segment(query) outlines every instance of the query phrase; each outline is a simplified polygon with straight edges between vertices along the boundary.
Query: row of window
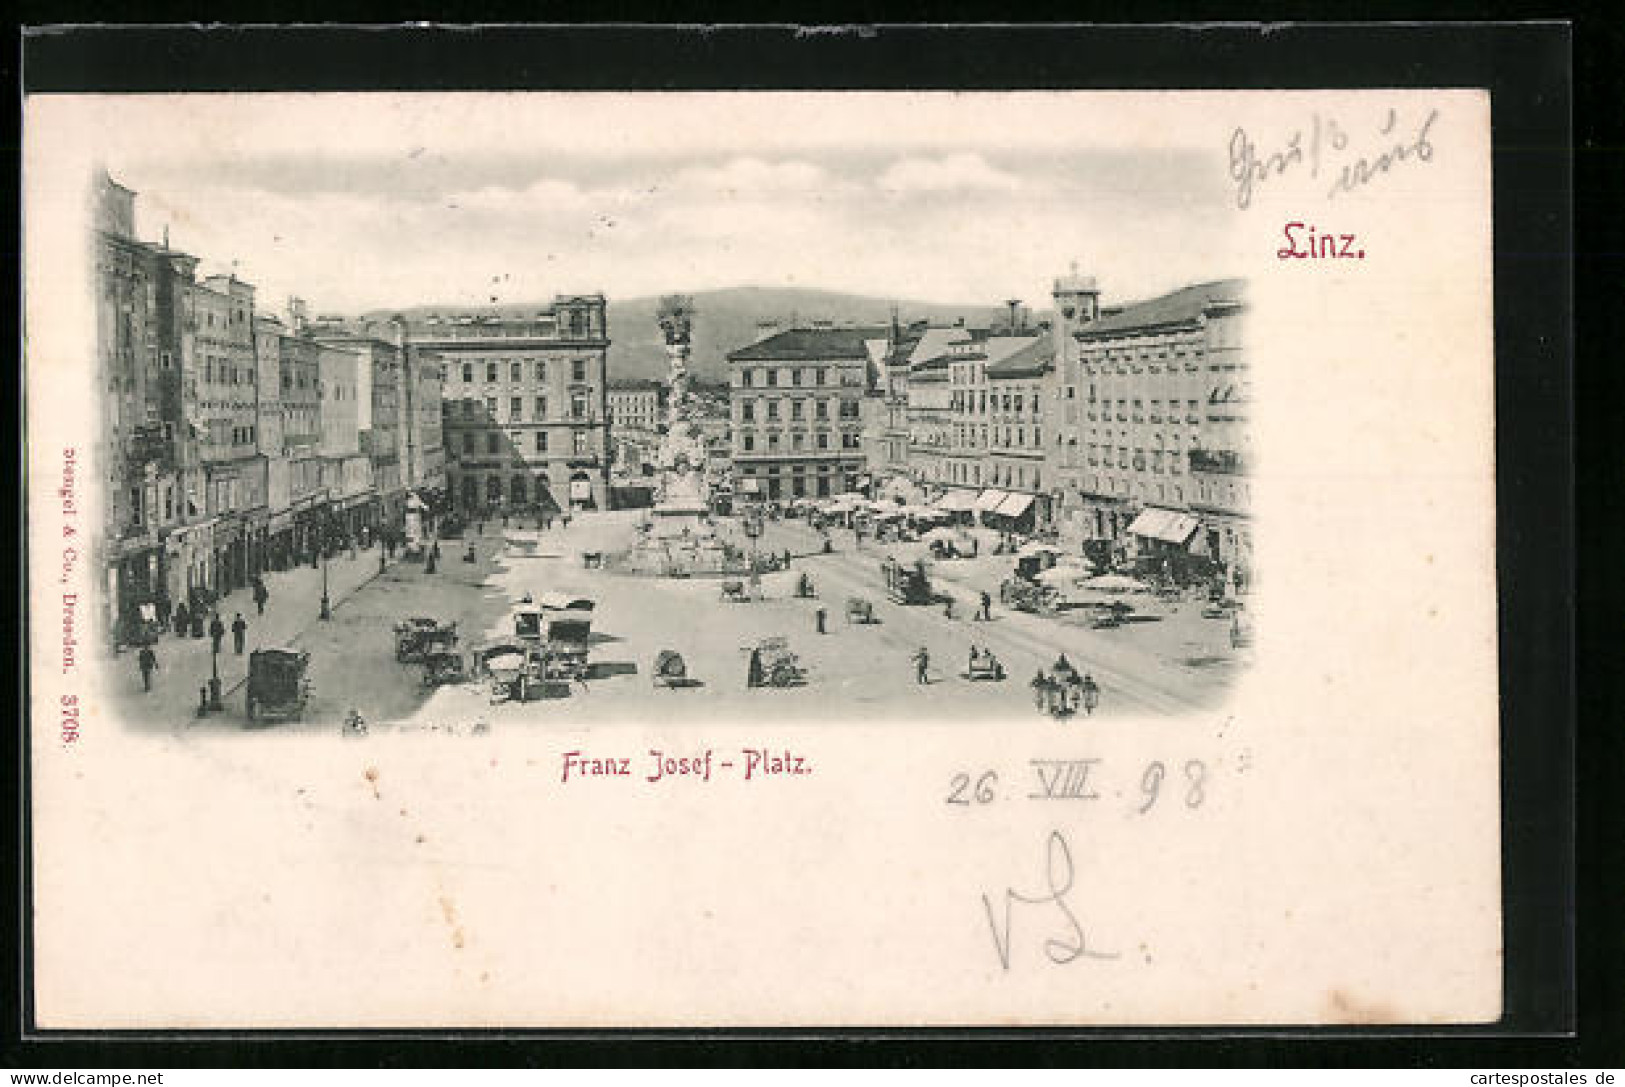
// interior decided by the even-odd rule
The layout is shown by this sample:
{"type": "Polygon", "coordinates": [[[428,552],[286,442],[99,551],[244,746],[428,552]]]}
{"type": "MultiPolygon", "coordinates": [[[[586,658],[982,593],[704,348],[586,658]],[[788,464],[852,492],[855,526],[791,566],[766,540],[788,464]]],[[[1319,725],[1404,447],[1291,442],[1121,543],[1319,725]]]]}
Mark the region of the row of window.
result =
{"type": "Polygon", "coordinates": [[[1034,416],[1041,412],[1041,395],[1037,392],[1026,394],[1020,392],[990,393],[983,390],[954,391],[950,402],[951,410],[962,413],[986,414],[990,408],[995,412],[1019,414],[1029,410],[1034,416]]]}
{"type": "MultiPolygon", "coordinates": [[[[839,404],[837,417],[843,420],[854,420],[860,418],[860,403],[854,400],[817,399],[812,401],[814,412],[813,419],[826,420],[830,418],[829,407],[831,403],[839,404]]],[[[744,400],[739,403],[739,418],[741,422],[753,422],[757,420],[756,401],[744,400]]],[[[790,408],[789,418],[793,421],[802,421],[805,417],[805,400],[799,398],[788,401],[790,408]]],[[[765,421],[778,421],[781,416],[779,399],[765,399],[765,421]]]]}
{"type": "MultiPolygon", "coordinates": [[[[503,360],[489,360],[484,363],[484,382],[493,384],[501,379],[503,360]]],[[[571,380],[577,382],[588,381],[588,359],[576,359],[571,361],[571,380]]],[[[506,364],[509,382],[517,383],[524,380],[524,360],[508,360],[506,364]]],[[[547,361],[538,359],[532,362],[534,381],[545,382],[548,378],[547,361]]],[[[461,367],[462,383],[471,385],[476,379],[476,366],[474,362],[464,361],[461,367]]]]}
{"type": "MultiPolygon", "coordinates": [[[[571,454],[578,456],[585,456],[591,453],[590,432],[581,430],[573,430],[571,434],[571,454]]],[[[485,435],[485,451],[487,455],[501,455],[505,436],[496,432],[490,432],[485,435]]],[[[533,452],[540,454],[549,453],[549,432],[540,429],[533,434],[533,452]]],[[[476,456],[476,434],[464,433],[462,437],[462,451],[465,456],[476,456]]],[[[513,437],[516,447],[520,439],[518,435],[513,437]]]]}
{"type": "Polygon", "coordinates": [[[837,369],[833,381],[830,375],[831,366],[778,368],[770,367],[756,368],[746,367],[739,370],[740,386],[745,388],[786,386],[791,387],[811,386],[816,387],[832,384],[849,385],[862,382],[861,374],[843,374],[837,369]]]}
{"type": "Polygon", "coordinates": [[[246,367],[234,366],[226,356],[205,356],[205,369],[204,378],[206,382],[218,382],[231,385],[252,384],[254,380],[254,370],[252,366],[246,367]]]}
{"type": "MultiPolygon", "coordinates": [[[[532,401],[532,413],[527,421],[524,411],[525,404],[523,396],[508,397],[506,416],[499,414],[499,398],[487,396],[482,403],[486,419],[510,422],[540,422],[549,420],[549,402],[546,396],[535,396],[532,401]]],[[[590,398],[587,393],[575,393],[570,396],[568,419],[584,421],[592,418],[590,398]]],[[[461,415],[467,420],[477,419],[480,415],[481,402],[473,398],[463,398],[462,403],[461,415]]]]}
{"type": "MultiPolygon", "coordinates": [[[[856,449],[860,447],[860,436],[855,432],[845,432],[840,435],[842,449],[856,449]]],[[[810,448],[817,450],[827,450],[831,448],[830,441],[831,434],[826,433],[818,433],[811,436],[813,443],[810,448]]],[[[789,450],[794,451],[803,451],[810,447],[805,443],[808,436],[801,433],[790,434],[789,450]]],[[[758,449],[755,435],[748,433],[740,434],[740,447],[742,452],[752,452],[758,449]]],[[[765,452],[774,453],[781,451],[781,436],[775,433],[766,434],[765,452]]]]}

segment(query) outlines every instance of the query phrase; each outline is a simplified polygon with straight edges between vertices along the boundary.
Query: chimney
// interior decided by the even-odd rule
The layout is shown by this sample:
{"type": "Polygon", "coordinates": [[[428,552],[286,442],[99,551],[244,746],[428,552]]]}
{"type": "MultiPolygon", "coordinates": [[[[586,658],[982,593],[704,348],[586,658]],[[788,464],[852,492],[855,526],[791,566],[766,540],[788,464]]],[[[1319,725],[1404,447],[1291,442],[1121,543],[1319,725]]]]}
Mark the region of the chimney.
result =
{"type": "Polygon", "coordinates": [[[1021,299],[1008,299],[1005,303],[1010,309],[1009,327],[1012,332],[1016,331],[1018,327],[1019,315],[1021,299]]]}
{"type": "Polygon", "coordinates": [[[304,300],[296,296],[290,296],[287,303],[287,309],[290,323],[293,333],[297,335],[302,333],[306,330],[308,317],[306,304],[304,300]]]}

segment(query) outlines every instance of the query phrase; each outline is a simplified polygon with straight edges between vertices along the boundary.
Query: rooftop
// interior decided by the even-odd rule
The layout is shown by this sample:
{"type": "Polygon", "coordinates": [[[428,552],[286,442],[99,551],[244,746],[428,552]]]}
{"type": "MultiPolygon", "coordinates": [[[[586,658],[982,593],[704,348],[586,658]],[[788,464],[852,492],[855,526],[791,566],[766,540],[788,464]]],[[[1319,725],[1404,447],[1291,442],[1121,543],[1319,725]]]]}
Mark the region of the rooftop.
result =
{"type": "Polygon", "coordinates": [[[1040,376],[1050,369],[1054,356],[1053,340],[1040,336],[1001,360],[988,365],[985,372],[989,378],[1008,378],[1040,376]]]}
{"type": "Polygon", "coordinates": [[[1117,312],[1084,326],[1076,335],[1080,340],[1147,329],[1192,324],[1214,303],[1242,303],[1245,297],[1246,280],[1236,278],[1191,285],[1154,299],[1127,305],[1117,312]]]}
{"type": "Polygon", "coordinates": [[[798,328],[779,332],[731,353],[727,357],[733,362],[778,361],[868,360],[865,340],[873,338],[874,328],[798,328]]]}

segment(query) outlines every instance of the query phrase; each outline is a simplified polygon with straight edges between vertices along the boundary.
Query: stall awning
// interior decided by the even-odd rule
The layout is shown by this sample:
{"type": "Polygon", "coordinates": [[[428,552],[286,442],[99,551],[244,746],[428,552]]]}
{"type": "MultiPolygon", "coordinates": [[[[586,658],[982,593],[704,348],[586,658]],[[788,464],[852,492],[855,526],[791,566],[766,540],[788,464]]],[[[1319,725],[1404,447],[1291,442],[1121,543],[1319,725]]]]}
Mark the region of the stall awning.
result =
{"type": "Polygon", "coordinates": [[[589,480],[575,480],[570,482],[570,496],[572,500],[585,500],[592,498],[592,486],[589,480]]]}
{"type": "Polygon", "coordinates": [[[1031,505],[1033,501],[1033,496],[1019,493],[1009,493],[994,512],[1013,518],[1020,517],[1031,505]]]}
{"type": "Polygon", "coordinates": [[[974,510],[977,505],[977,497],[973,492],[962,490],[951,490],[939,498],[934,504],[937,509],[952,512],[974,510]]]}
{"type": "Polygon", "coordinates": [[[1152,507],[1145,509],[1129,527],[1130,533],[1179,545],[1185,544],[1198,529],[1198,520],[1190,514],[1152,507]]]}
{"type": "Polygon", "coordinates": [[[748,494],[759,494],[761,489],[759,480],[752,478],[743,478],[739,484],[739,489],[741,493],[748,494]]]}
{"type": "Polygon", "coordinates": [[[990,488],[982,491],[975,501],[973,508],[979,511],[991,511],[997,508],[1008,496],[1006,492],[990,488]]]}

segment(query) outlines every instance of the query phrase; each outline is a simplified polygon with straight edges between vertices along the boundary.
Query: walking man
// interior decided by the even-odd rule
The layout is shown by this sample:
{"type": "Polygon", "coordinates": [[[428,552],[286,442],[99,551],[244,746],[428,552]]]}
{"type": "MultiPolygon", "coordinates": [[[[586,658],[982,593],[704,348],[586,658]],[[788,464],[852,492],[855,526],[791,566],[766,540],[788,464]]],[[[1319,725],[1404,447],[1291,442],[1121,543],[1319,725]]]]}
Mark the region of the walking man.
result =
{"type": "Polygon", "coordinates": [[[980,611],[980,619],[984,621],[991,621],[991,596],[985,589],[980,595],[981,610],[980,611]]]}
{"type": "Polygon", "coordinates": [[[262,578],[256,577],[253,590],[253,597],[257,610],[258,615],[263,616],[265,611],[265,606],[268,600],[268,591],[262,578]]]}
{"type": "Polygon", "coordinates": [[[913,660],[916,666],[916,685],[929,685],[928,669],[929,665],[929,655],[926,647],[922,647],[913,655],[913,660]]]}
{"type": "Polygon", "coordinates": [[[151,679],[153,671],[157,668],[156,656],[151,645],[144,645],[138,655],[138,664],[142,678],[144,692],[151,692],[151,679]]]}
{"type": "Polygon", "coordinates": [[[826,627],[827,613],[825,609],[821,607],[816,610],[816,621],[817,633],[821,635],[826,634],[826,627]]]}
{"type": "Polygon", "coordinates": [[[245,637],[247,624],[240,612],[235,615],[231,628],[234,641],[234,650],[236,655],[242,655],[244,651],[245,637]]]}
{"type": "Polygon", "coordinates": [[[220,651],[221,645],[226,629],[218,611],[214,611],[209,628],[209,633],[212,640],[212,650],[216,655],[220,651]]]}

